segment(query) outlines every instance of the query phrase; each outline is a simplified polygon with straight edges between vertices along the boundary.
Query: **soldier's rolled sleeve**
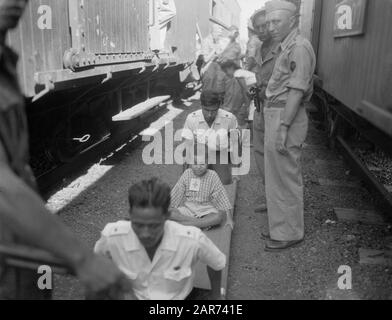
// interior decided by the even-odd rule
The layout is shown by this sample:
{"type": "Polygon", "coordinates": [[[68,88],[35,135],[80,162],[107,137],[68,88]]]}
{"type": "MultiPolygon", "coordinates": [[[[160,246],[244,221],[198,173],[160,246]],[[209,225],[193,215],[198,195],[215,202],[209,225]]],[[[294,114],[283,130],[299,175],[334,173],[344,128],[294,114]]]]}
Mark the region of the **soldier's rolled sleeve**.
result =
{"type": "Polygon", "coordinates": [[[293,50],[290,59],[290,68],[293,68],[292,73],[287,86],[288,88],[300,90],[304,92],[308,91],[311,85],[313,77],[312,61],[312,57],[308,49],[304,46],[296,46],[293,50]]]}
{"type": "Polygon", "coordinates": [[[216,246],[204,233],[200,231],[198,257],[200,261],[216,271],[222,271],[226,266],[226,257],[216,246]]]}

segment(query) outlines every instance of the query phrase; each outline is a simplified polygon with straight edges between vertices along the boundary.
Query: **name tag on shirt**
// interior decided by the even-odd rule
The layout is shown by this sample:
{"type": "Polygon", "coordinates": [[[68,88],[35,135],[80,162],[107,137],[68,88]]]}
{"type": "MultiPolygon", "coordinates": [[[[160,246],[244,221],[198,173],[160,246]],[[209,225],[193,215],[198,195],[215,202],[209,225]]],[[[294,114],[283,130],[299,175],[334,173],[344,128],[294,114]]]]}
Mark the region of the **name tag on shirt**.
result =
{"type": "Polygon", "coordinates": [[[190,191],[199,192],[201,187],[201,180],[199,179],[191,179],[190,187],[190,191]]]}

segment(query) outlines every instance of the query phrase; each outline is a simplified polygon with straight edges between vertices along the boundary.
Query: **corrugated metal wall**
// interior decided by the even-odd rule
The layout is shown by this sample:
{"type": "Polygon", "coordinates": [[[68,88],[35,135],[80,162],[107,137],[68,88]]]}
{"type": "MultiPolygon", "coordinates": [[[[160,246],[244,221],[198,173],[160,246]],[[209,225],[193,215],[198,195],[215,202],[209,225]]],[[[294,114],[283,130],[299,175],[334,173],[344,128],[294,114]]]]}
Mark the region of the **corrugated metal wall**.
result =
{"type": "MultiPolygon", "coordinates": [[[[9,35],[9,43],[17,52],[20,56],[19,73],[22,86],[26,95],[31,97],[43,89],[36,87],[35,76],[39,73],[40,83],[50,75],[64,73],[63,57],[65,52],[71,48],[75,49],[76,61],[74,66],[76,70],[93,67],[97,65],[121,63],[151,58],[149,25],[150,21],[149,0],[30,0],[23,18],[18,28],[9,35]],[[49,6],[51,11],[52,29],[40,29],[37,24],[42,14],[38,10],[43,6],[49,6]]],[[[168,43],[179,50],[175,53],[179,58],[179,63],[190,62],[196,58],[196,28],[197,20],[206,37],[209,33],[211,6],[211,0],[200,0],[201,4],[195,0],[176,0],[177,14],[171,23],[167,37],[168,43]]],[[[237,2],[233,0],[233,8],[228,9],[221,0],[217,0],[219,10],[226,12],[228,23],[238,18],[240,14],[237,2]]]]}
{"type": "Polygon", "coordinates": [[[138,53],[147,52],[149,48],[149,39],[148,35],[149,21],[149,2],[145,0],[84,0],[84,7],[83,11],[86,21],[86,50],[88,53],[101,54],[138,53]]]}
{"type": "Polygon", "coordinates": [[[21,84],[26,94],[33,95],[35,83],[34,78],[34,73],[42,71],[63,69],[63,56],[65,51],[71,47],[71,40],[69,32],[68,13],[68,2],[64,0],[50,0],[50,6],[52,13],[52,29],[47,29],[41,30],[38,26],[38,20],[41,15],[37,13],[41,5],[47,5],[48,1],[40,0],[29,1],[23,18],[20,23],[19,28],[10,33],[9,42],[11,46],[16,50],[20,57],[19,66],[18,65],[21,84]]]}
{"type": "MultiPolygon", "coordinates": [[[[318,73],[323,81],[323,86],[326,91],[351,109],[363,112],[364,102],[371,103],[376,109],[381,109],[392,113],[392,30],[391,26],[392,18],[392,0],[369,0],[366,15],[365,35],[340,38],[334,38],[335,1],[323,0],[320,40],[318,54],[318,73]]],[[[382,121],[380,120],[373,119],[372,122],[382,121]]]]}

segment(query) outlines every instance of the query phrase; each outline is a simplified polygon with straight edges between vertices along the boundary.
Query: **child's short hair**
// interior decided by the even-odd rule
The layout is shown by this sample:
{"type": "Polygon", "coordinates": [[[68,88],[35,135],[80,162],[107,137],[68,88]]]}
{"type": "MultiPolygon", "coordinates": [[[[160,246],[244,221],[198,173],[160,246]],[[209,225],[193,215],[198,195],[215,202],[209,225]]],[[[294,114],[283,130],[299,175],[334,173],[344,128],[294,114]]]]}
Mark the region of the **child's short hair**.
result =
{"type": "Polygon", "coordinates": [[[162,208],[165,215],[167,215],[170,204],[171,198],[171,189],[168,184],[161,181],[157,178],[153,178],[151,179],[142,181],[130,187],[128,196],[129,198],[130,209],[137,207],[142,208],[162,208]]]}
{"type": "Polygon", "coordinates": [[[241,68],[236,62],[232,60],[229,60],[224,62],[220,65],[222,70],[226,70],[230,68],[234,68],[232,69],[237,70],[241,69],[241,68]]]}

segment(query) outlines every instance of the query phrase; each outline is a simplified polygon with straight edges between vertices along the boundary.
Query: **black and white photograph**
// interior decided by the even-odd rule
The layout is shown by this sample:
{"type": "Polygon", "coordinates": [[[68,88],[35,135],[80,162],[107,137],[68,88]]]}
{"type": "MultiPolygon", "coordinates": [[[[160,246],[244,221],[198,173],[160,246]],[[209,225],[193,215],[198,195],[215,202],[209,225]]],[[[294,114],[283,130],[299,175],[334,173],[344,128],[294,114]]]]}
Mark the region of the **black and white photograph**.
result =
{"type": "Polygon", "coordinates": [[[392,300],[392,0],[0,0],[0,300],[141,300],[149,304],[134,305],[133,312],[141,311],[139,319],[231,316],[235,319],[250,319],[251,301],[303,301],[392,300]]]}

